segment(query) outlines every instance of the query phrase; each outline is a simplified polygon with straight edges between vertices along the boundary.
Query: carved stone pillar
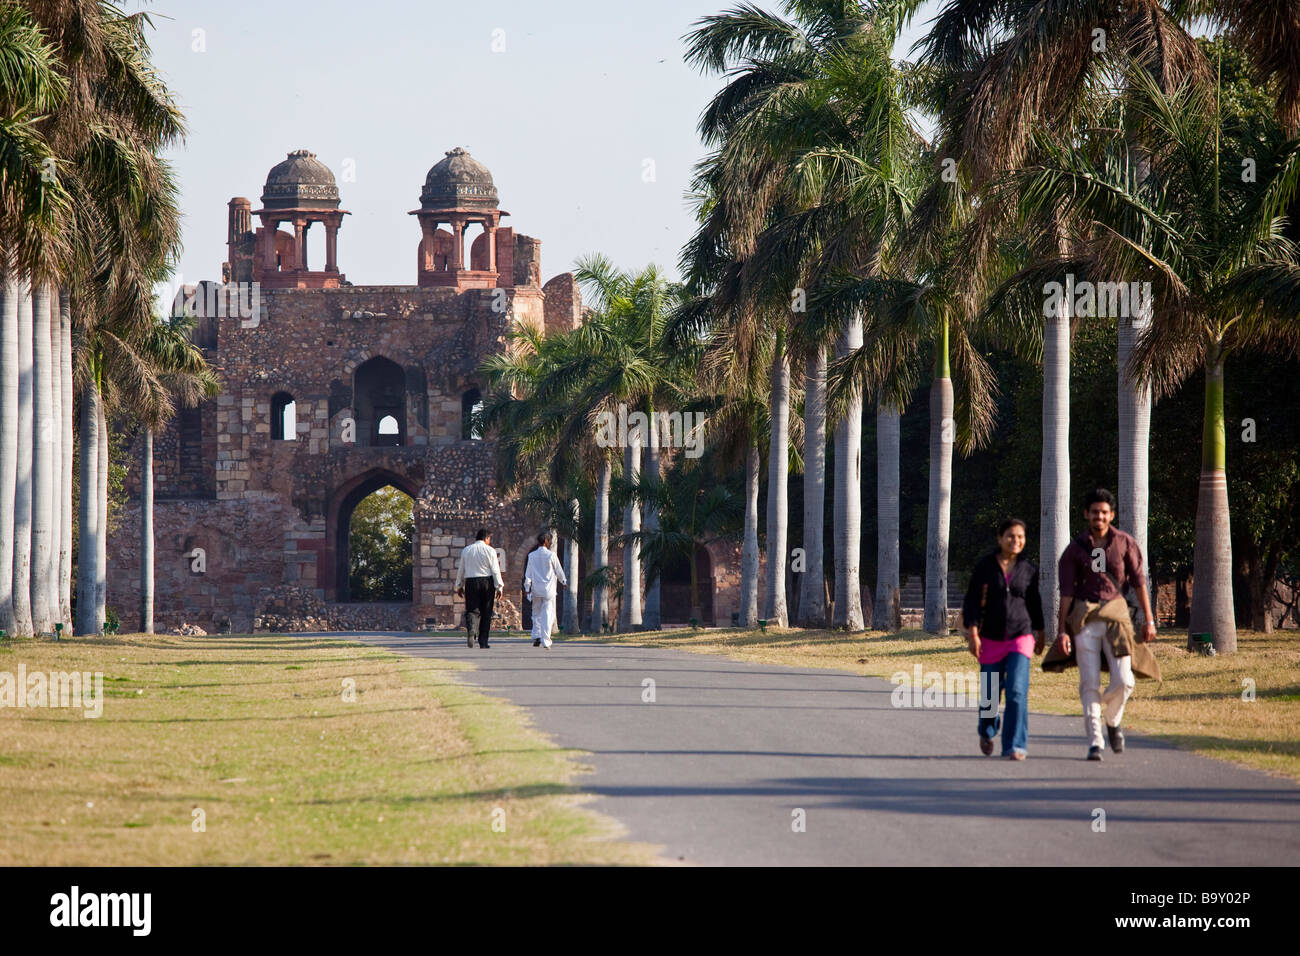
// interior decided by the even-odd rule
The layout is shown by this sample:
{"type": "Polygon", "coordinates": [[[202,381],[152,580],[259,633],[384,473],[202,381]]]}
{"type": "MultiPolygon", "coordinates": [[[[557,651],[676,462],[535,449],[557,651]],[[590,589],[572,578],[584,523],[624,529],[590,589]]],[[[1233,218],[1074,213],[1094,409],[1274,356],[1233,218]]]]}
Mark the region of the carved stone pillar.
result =
{"type": "Polygon", "coordinates": [[[278,221],[263,217],[262,258],[262,264],[264,271],[275,272],[278,268],[276,257],[276,237],[278,230],[278,221]]]}
{"type": "Polygon", "coordinates": [[[464,228],[465,224],[463,219],[458,219],[452,222],[453,234],[453,247],[452,270],[458,272],[464,269],[463,253],[464,228]]]}
{"type": "Polygon", "coordinates": [[[338,221],[327,221],[325,225],[326,235],[326,258],[325,271],[330,272],[337,272],[337,236],[339,225],[338,221]]]}

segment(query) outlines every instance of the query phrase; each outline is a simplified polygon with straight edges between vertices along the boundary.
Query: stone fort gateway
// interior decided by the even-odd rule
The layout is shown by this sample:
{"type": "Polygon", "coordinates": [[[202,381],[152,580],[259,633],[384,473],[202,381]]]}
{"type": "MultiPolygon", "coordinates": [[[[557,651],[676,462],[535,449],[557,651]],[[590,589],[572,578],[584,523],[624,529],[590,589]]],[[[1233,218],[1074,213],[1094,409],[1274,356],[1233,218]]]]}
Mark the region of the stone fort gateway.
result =
{"type": "MultiPolygon", "coordinates": [[[[154,439],[156,621],[162,629],[194,624],[207,631],[409,629],[460,624],[463,605],[453,594],[457,555],[479,526],[491,528],[507,580],[502,623],[516,627],[523,562],[538,529],[536,521],[496,488],[493,440],[472,433],[470,416],[485,386],[477,370],[488,357],[504,350],[513,324],[528,323],[548,334],[572,330],[582,322],[581,295],[571,272],[541,282],[540,241],[503,225],[497,190],[488,169],[457,147],[429,170],[414,216],[419,226],[415,285],[355,286],[340,270],[337,239],[345,211],[333,173],[307,150],[295,150],[269,171],[258,208],[238,196],[228,203],[228,255],[220,283],[206,282],[180,291],[198,319],[192,338],[218,372],[221,393],[193,409],[182,409],[154,439]],[[349,593],[349,539],[352,513],[367,496],[391,485],[414,500],[412,600],[399,603],[356,601],[349,593]],[[322,261],[308,257],[308,236],[325,232],[322,261]]],[[[140,437],[136,437],[128,463],[126,507],[109,541],[109,601],[127,619],[139,605],[140,437]]],[[[738,545],[720,544],[697,550],[705,624],[737,608],[738,545]]],[[[687,622],[689,570],[682,566],[664,574],[662,611],[664,623],[687,622]]],[[[611,564],[620,565],[619,549],[611,546],[611,564]]],[[[622,529],[611,515],[611,538],[622,529]]]]}

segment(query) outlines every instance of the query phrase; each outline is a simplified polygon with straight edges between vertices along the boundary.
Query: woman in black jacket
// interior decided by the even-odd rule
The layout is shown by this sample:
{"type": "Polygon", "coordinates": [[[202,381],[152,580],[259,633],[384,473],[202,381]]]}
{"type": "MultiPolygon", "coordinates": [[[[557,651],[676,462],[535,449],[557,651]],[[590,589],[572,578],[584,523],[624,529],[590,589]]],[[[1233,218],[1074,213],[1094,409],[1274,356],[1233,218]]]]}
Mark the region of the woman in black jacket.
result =
{"type": "Polygon", "coordinates": [[[1027,697],[1031,657],[1043,651],[1044,625],[1037,566],[1020,556],[1025,546],[1026,527],[1023,521],[1013,518],[1004,520],[998,528],[999,549],[980,559],[973,570],[963,605],[963,625],[970,651],[981,665],[979,733],[980,750],[986,755],[991,755],[999,726],[998,707],[1004,688],[1006,693],[1005,724],[1002,735],[1002,756],[1022,761],[1027,754],[1027,697]]]}

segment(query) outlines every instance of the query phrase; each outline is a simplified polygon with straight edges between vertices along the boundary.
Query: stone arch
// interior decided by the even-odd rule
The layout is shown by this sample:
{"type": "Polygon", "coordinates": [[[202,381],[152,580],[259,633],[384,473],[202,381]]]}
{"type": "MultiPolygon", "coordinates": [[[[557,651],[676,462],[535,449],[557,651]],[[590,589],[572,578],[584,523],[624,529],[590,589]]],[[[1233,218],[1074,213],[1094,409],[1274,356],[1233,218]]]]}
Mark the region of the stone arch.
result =
{"type": "Polygon", "coordinates": [[[473,417],[476,411],[482,408],[483,402],[482,393],[478,387],[470,387],[462,393],[461,400],[462,411],[461,440],[481,440],[483,436],[473,426],[473,417]]]}
{"type": "Polygon", "coordinates": [[[294,398],[288,391],[277,391],[272,397],[270,405],[271,423],[271,437],[272,441],[297,440],[296,424],[297,420],[297,406],[294,398]],[[289,428],[285,428],[290,422],[294,424],[289,428]]]}
{"type": "MultiPolygon", "coordinates": [[[[327,589],[327,598],[342,602],[350,601],[349,574],[349,540],[352,515],[356,507],[372,493],[390,485],[409,496],[413,502],[418,502],[420,490],[418,482],[389,469],[374,467],[341,484],[331,496],[327,519],[329,549],[326,559],[333,561],[330,576],[324,579],[333,581],[333,589],[327,589]]],[[[419,603],[420,562],[419,529],[418,522],[413,545],[413,563],[412,602],[419,603]]]]}

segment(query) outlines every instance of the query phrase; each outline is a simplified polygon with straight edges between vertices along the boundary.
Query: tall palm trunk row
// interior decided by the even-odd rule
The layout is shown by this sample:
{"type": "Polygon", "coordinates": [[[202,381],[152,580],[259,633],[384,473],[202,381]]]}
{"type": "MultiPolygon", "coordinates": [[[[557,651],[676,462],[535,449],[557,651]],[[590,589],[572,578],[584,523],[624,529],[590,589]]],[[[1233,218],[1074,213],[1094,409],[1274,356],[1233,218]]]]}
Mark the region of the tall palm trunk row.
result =
{"type": "Polygon", "coordinates": [[[70,471],[64,465],[64,458],[72,459],[65,440],[64,398],[71,388],[70,335],[65,335],[61,294],[47,283],[10,276],[0,288],[0,630],[16,635],[53,634],[70,625],[67,593],[71,567],[70,554],[72,490],[70,471]]]}

